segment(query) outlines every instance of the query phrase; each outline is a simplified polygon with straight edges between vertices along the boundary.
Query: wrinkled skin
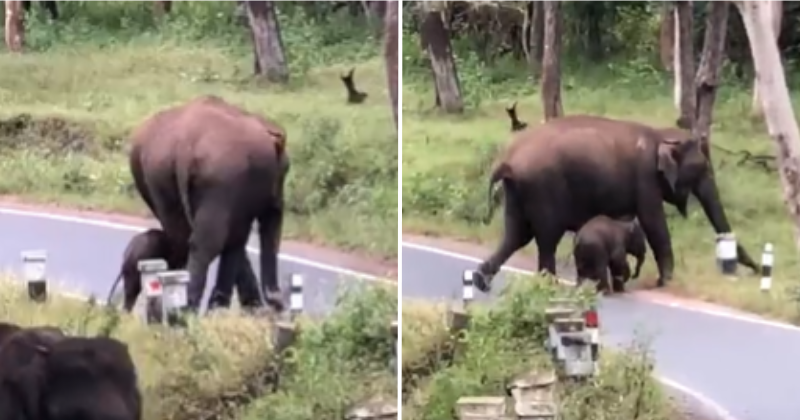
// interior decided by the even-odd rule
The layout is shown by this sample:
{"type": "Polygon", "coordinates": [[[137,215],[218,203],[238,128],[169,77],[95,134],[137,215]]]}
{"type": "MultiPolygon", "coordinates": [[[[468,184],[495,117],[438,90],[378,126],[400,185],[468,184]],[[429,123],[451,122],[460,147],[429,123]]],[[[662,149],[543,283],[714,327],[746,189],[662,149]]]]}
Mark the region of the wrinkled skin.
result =
{"type": "Polygon", "coordinates": [[[277,256],[279,249],[283,216],[283,185],[290,166],[285,150],[286,133],[280,126],[232,105],[215,96],[204,96],[182,105],[164,110],[147,119],[133,134],[129,163],[137,190],[161,224],[170,241],[171,260],[189,271],[188,305],[192,311],[199,308],[206,283],[209,265],[218,255],[221,261],[209,307],[229,306],[234,284],[238,285],[243,307],[255,308],[263,305],[262,292],[268,304],[278,311],[284,310],[277,275],[277,256]],[[245,247],[254,221],[259,222],[261,284],[257,279],[249,262],[245,247]]]}
{"type": "Polygon", "coordinates": [[[612,219],[602,215],[593,218],[582,227],[573,238],[573,253],[579,286],[586,278],[598,282],[598,291],[606,292],[609,280],[609,270],[611,274],[612,292],[623,292],[626,282],[632,278],[638,278],[646,255],[645,236],[638,223],[635,219],[630,221],[612,219]],[[636,258],[636,267],[632,276],[626,255],[630,255],[636,258]]]}
{"type": "Polygon", "coordinates": [[[0,407],[0,420],[64,420],[85,419],[108,420],[141,420],[141,397],[137,384],[136,371],[126,345],[114,339],[104,338],[67,337],[51,326],[37,329],[24,329],[13,335],[0,350],[0,401],[4,402],[0,407]]]}
{"type": "MultiPolygon", "coordinates": [[[[709,163],[698,142],[685,132],[675,129],[657,129],[634,122],[583,115],[573,115],[555,119],[514,134],[512,141],[495,163],[490,180],[490,205],[493,184],[501,181],[504,194],[505,228],[503,239],[491,256],[479,265],[476,275],[476,287],[488,292],[491,279],[514,252],[535,240],[538,250],[539,269],[556,275],[556,247],[566,231],[574,232],[595,216],[604,215],[616,219],[637,217],[656,260],[659,272],[658,285],[663,286],[673,277],[674,259],[671,241],[662,202],[673,204],[685,215],[688,195],[695,195],[716,233],[730,232],[731,228],[723,209],[709,163]]],[[[738,251],[739,262],[756,271],[760,269],[740,245],[738,251]]]]}

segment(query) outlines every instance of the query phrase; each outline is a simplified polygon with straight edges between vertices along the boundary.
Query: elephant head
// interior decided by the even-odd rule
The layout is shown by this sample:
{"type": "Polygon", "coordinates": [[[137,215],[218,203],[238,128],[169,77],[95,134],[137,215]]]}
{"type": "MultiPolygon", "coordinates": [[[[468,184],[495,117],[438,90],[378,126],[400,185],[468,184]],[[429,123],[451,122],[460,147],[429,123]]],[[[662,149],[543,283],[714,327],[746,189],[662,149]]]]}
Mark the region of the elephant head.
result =
{"type": "Polygon", "coordinates": [[[141,291],[141,280],[138,265],[139,261],[150,259],[164,259],[172,269],[176,269],[178,263],[173,251],[175,247],[171,246],[169,238],[162,229],[149,229],[133,236],[124,252],[120,271],[110,290],[107,302],[111,302],[119,282],[123,281],[124,291],[124,308],[128,313],[132,310],[136,300],[141,291]]]}
{"type": "MultiPolygon", "coordinates": [[[[731,227],[722,205],[714,178],[713,170],[709,160],[702,150],[700,141],[693,137],[688,131],[677,128],[665,128],[657,130],[661,137],[657,149],[657,164],[664,201],[668,202],[676,207],[683,217],[687,217],[687,206],[689,194],[694,195],[701,205],[707,218],[717,234],[731,231],[731,227]]],[[[759,267],[741,246],[737,244],[737,251],[739,262],[757,272],[759,267]]]]}

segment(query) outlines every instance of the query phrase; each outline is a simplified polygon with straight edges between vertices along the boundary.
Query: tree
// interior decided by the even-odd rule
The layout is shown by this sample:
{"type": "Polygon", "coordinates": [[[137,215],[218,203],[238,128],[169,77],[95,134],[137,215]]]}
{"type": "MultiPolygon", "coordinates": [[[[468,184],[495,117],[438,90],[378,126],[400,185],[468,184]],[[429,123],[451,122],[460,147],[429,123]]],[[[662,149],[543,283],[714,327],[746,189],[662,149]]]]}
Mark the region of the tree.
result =
{"type": "Polygon", "coordinates": [[[726,2],[708,2],[708,10],[702,55],[695,80],[696,104],[696,119],[693,125],[694,137],[700,139],[704,154],[710,158],[710,130],[713,119],[713,109],[723,60],[730,5],[726,2]]]}
{"type": "Polygon", "coordinates": [[[541,81],[541,95],[545,117],[545,121],[563,115],[563,107],[561,99],[560,61],[561,49],[561,6],[559,1],[545,1],[543,6],[544,12],[544,40],[543,65],[543,73],[541,81]]]}
{"type": "MultiPolygon", "coordinates": [[[[773,38],[775,43],[777,44],[781,31],[783,8],[782,1],[772,1],[767,9],[770,16],[770,27],[773,32],[773,38]]],[[[751,110],[751,117],[758,119],[764,119],[764,111],[762,104],[761,96],[758,88],[758,84],[754,79],[753,86],[753,92],[751,110]]]]}
{"type": "Polygon", "coordinates": [[[24,38],[24,21],[21,1],[13,1],[5,0],[5,40],[8,50],[14,52],[21,52],[24,38]]]}
{"type": "Polygon", "coordinates": [[[675,1],[675,18],[676,26],[675,37],[674,68],[676,104],[679,109],[678,127],[690,129],[696,117],[696,101],[694,85],[695,65],[693,39],[693,10],[691,1],[675,1]]]}
{"type": "Polygon", "coordinates": [[[526,54],[533,78],[536,80],[541,76],[544,45],[544,14],[543,3],[540,1],[528,1],[526,7],[526,17],[527,23],[524,27],[524,45],[526,48],[526,54]]]}
{"type": "Polygon", "coordinates": [[[770,1],[758,0],[760,1],[737,1],[736,4],[741,14],[748,37],[756,73],[756,85],[762,94],[762,107],[769,134],[776,146],[780,177],[782,182],[785,204],[795,225],[796,246],[800,249],[800,134],[789,94],[779,50],[775,39],[770,1]]]}
{"type": "Polygon", "coordinates": [[[265,76],[268,81],[276,83],[286,83],[289,77],[289,73],[274,2],[270,1],[246,1],[248,20],[252,35],[255,55],[255,71],[257,75],[265,76]]]}
{"type": "Polygon", "coordinates": [[[671,72],[674,70],[673,65],[675,45],[675,7],[674,3],[668,1],[662,3],[662,7],[659,34],[659,48],[661,63],[665,70],[671,72]]]}
{"type": "Polygon", "coordinates": [[[398,1],[387,1],[384,19],[384,56],[387,75],[387,80],[389,93],[395,126],[397,129],[398,123],[398,24],[398,1]]]}
{"type": "Polygon", "coordinates": [[[450,36],[444,25],[441,9],[441,2],[427,1],[422,3],[424,16],[420,33],[423,50],[427,52],[433,75],[435,91],[437,96],[437,105],[448,113],[462,113],[464,108],[460,85],[450,42],[450,36]]]}

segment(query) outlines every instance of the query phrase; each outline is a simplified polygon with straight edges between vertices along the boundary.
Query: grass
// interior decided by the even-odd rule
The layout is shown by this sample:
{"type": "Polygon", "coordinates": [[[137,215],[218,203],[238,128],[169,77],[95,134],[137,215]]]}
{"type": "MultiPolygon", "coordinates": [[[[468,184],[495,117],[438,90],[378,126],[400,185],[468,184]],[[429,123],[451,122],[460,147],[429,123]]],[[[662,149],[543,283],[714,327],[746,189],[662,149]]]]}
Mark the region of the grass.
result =
{"type": "MultiPolygon", "coordinates": [[[[521,119],[531,124],[540,122],[543,114],[538,89],[529,79],[523,63],[505,60],[492,67],[479,65],[468,55],[459,55],[458,64],[468,110],[461,116],[444,115],[434,110],[428,71],[419,67],[420,54],[412,39],[404,44],[402,203],[403,231],[407,233],[451,238],[478,243],[493,249],[502,234],[502,211],[496,211],[493,223],[486,226],[479,221],[487,211],[488,170],[498,148],[509,139],[510,123],[504,109],[516,100],[521,119]]],[[[671,206],[666,206],[676,263],[675,280],[667,290],[674,293],[730,306],[794,323],[800,322],[800,312],[794,290],[800,283],[794,275],[800,267],[792,223],[785,208],[778,174],[748,162],[737,164],[741,157],[712,148],[712,158],[724,207],[738,240],[757,261],[765,244],[772,243],[775,248],[774,280],[770,294],[759,292],[759,277],[741,266],[738,280],[733,281],[719,275],[715,260],[715,236],[698,203],[691,204],[689,217],[683,220],[671,206]]],[[[668,78],[640,59],[622,63],[578,67],[572,62],[564,63],[562,99],[567,114],[586,113],[628,119],[661,126],[673,126],[677,115],[668,78]]],[[[728,150],[773,155],[774,146],[763,124],[750,119],[750,89],[726,78],[717,96],[711,142],[728,150]]],[[[649,257],[643,271],[643,283],[651,284],[657,275],[654,261],[649,257]]],[[[564,240],[558,254],[565,258],[569,241],[564,240]]],[[[522,252],[535,253],[535,244],[522,252]]]]}
{"type": "Polygon", "coordinates": [[[177,3],[174,14],[161,24],[156,24],[144,2],[64,3],[64,20],[52,25],[33,19],[28,36],[29,52],[21,56],[0,55],[0,194],[21,196],[26,199],[94,209],[140,214],[146,210],[131,184],[126,161],[126,134],[142,120],[157,111],[204,94],[216,94],[236,104],[274,119],[287,129],[292,167],[288,181],[285,237],[315,242],[378,257],[397,258],[397,142],[387,96],[384,66],[378,54],[378,41],[370,34],[368,26],[343,12],[329,15],[324,24],[306,12],[307,5],[280,4],[284,41],[289,57],[291,80],[288,86],[272,86],[252,79],[252,57],[246,30],[230,21],[233,5],[222,2],[177,3]],[[355,66],[357,87],[370,95],[365,104],[346,106],[346,93],[338,75],[355,66]]]}
{"type": "Polygon", "coordinates": [[[186,331],[165,330],[159,327],[147,327],[139,320],[126,315],[112,315],[105,309],[53,294],[45,305],[31,303],[20,286],[6,275],[0,283],[0,319],[22,325],[55,325],[71,334],[88,335],[111,330],[111,336],[127,343],[137,368],[144,401],[144,420],[187,420],[201,418],[232,419],[256,419],[265,418],[298,420],[324,418],[340,418],[354,404],[374,396],[396,401],[396,381],[388,366],[395,343],[387,325],[397,314],[397,289],[374,287],[345,290],[335,312],[323,321],[304,318],[299,319],[300,335],[283,363],[276,365],[271,342],[272,326],[267,320],[244,316],[233,309],[190,321],[186,331]],[[308,395],[314,395],[314,404],[308,404],[308,395]]]}
{"type": "MultiPolygon", "coordinates": [[[[574,291],[547,285],[547,281],[532,281],[528,278],[519,278],[511,282],[497,303],[491,307],[474,306],[470,308],[471,326],[459,339],[450,336],[445,325],[446,306],[420,302],[404,302],[402,310],[403,322],[403,381],[403,415],[403,419],[452,420],[456,401],[463,396],[502,396],[505,392],[505,385],[516,376],[532,370],[542,371],[552,368],[550,358],[542,344],[547,335],[544,309],[549,297],[574,295],[574,291]],[[443,348],[452,351],[454,345],[455,353],[444,354],[443,348]],[[411,371],[415,377],[406,378],[411,371]]],[[[619,353],[603,349],[600,374],[588,383],[578,385],[558,384],[557,391],[563,419],[589,419],[632,418],[652,420],[675,419],[674,408],[651,376],[651,362],[644,348],[632,347],[619,353]]],[[[577,298],[586,298],[582,291],[577,298]]]]}

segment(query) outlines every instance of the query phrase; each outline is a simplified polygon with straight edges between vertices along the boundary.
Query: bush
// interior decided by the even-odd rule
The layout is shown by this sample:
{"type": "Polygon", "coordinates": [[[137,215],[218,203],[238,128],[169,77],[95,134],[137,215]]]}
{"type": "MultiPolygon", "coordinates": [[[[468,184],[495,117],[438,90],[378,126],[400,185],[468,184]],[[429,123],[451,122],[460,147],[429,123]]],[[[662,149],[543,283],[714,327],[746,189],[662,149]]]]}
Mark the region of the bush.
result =
{"type": "MultiPolygon", "coordinates": [[[[452,420],[456,401],[463,396],[504,395],[506,384],[517,375],[531,370],[552,368],[550,357],[543,345],[548,333],[543,311],[549,299],[555,297],[574,297],[592,306],[594,297],[583,290],[577,292],[552,285],[547,278],[518,278],[510,282],[495,305],[488,307],[475,305],[468,310],[471,316],[470,327],[458,337],[451,336],[445,331],[444,320],[446,307],[421,304],[403,304],[403,371],[416,373],[416,378],[403,378],[410,387],[403,389],[403,419],[452,420]]],[[[646,353],[634,348],[618,354],[606,348],[602,352],[600,374],[585,384],[560,384],[557,389],[563,418],[579,420],[612,418],[662,420],[671,419],[672,409],[651,375],[651,362],[646,353]]]]}
{"type": "Polygon", "coordinates": [[[170,330],[157,326],[146,326],[140,319],[110,311],[106,308],[51,293],[46,304],[31,303],[20,286],[5,277],[0,285],[0,320],[25,325],[55,325],[74,335],[93,335],[105,332],[127,344],[136,365],[144,402],[144,420],[177,420],[253,418],[286,418],[294,420],[328,418],[327,413],[341,413],[371,392],[384,396],[396,396],[395,381],[388,367],[394,339],[387,328],[397,312],[396,290],[367,286],[349,291],[339,302],[331,317],[324,320],[299,319],[300,338],[289,351],[287,359],[280,363],[274,356],[271,339],[272,325],[263,319],[243,315],[236,310],[220,311],[201,318],[191,318],[185,330],[170,330]],[[307,392],[314,393],[314,404],[308,404],[307,392]]]}

